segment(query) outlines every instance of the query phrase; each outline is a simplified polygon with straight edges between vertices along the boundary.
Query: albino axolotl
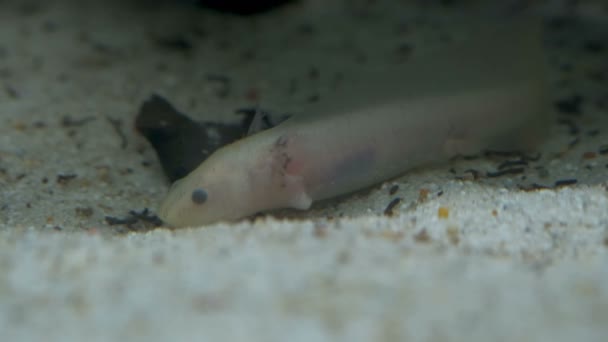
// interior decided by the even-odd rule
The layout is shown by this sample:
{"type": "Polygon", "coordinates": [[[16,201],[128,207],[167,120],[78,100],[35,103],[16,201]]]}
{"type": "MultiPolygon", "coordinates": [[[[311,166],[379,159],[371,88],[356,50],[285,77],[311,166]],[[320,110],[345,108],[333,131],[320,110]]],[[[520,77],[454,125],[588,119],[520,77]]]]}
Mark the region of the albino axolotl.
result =
{"type": "Polygon", "coordinates": [[[546,127],[548,110],[544,72],[545,68],[539,30],[523,25],[481,34],[483,38],[470,40],[431,54],[423,55],[397,70],[377,73],[345,85],[329,98],[310,108],[310,115],[297,115],[272,128],[247,137],[219,149],[187,176],[173,185],[159,210],[159,216],[168,224],[177,227],[203,225],[219,221],[232,221],[258,212],[281,208],[309,209],[313,202],[352,192],[396,177],[413,168],[435,162],[446,161],[455,156],[478,153],[485,149],[507,150],[532,148],[546,127]]]}

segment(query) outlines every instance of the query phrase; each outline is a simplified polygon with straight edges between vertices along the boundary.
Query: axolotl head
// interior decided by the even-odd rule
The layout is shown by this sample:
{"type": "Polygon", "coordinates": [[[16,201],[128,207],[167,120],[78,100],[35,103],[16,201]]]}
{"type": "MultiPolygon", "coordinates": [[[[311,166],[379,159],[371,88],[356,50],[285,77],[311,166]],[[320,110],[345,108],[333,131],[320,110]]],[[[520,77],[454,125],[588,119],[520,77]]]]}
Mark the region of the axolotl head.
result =
{"type": "Polygon", "coordinates": [[[231,221],[255,213],[256,209],[249,200],[251,191],[248,172],[245,163],[240,156],[229,153],[223,153],[219,150],[188,175],[174,183],[162,203],[158,212],[161,219],[166,223],[175,227],[198,226],[219,221],[231,221]]]}
{"type": "Polygon", "coordinates": [[[300,209],[308,209],[313,201],[305,191],[303,178],[299,173],[303,164],[300,159],[295,157],[294,150],[288,150],[288,139],[283,135],[278,136],[271,129],[221,148],[214,153],[186,177],[174,183],[160,207],[158,214],[164,222],[174,227],[197,226],[223,221],[233,221],[265,210],[289,207],[300,209]]]}

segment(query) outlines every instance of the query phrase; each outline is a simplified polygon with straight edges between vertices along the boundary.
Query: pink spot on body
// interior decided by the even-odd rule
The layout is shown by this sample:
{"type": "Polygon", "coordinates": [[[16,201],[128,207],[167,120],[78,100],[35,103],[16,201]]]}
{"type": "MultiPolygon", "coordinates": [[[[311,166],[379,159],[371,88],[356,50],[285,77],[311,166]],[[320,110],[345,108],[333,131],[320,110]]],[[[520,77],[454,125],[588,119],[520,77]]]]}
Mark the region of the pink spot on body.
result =
{"type": "Polygon", "coordinates": [[[294,159],[290,159],[287,164],[285,168],[285,172],[290,175],[300,175],[304,167],[304,163],[303,161],[299,159],[295,160],[294,159]]]}

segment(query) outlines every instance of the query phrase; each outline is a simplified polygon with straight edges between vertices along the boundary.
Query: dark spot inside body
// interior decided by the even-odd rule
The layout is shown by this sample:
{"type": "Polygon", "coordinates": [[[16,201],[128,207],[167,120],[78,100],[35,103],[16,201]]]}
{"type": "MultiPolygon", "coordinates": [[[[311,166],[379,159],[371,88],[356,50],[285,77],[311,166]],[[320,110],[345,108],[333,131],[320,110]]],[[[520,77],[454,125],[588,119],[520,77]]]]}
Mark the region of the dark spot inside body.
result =
{"type": "Polygon", "coordinates": [[[323,182],[327,182],[327,184],[332,184],[335,182],[346,182],[350,179],[356,178],[358,175],[371,173],[371,168],[375,165],[376,159],[376,152],[371,148],[366,148],[348,154],[338,160],[335,160],[330,172],[325,175],[323,182]]]}
{"type": "Polygon", "coordinates": [[[205,203],[208,197],[207,193],[204,189],[200,188],[196,188],[192,193],[191,198],[193,203],[197,204],[201,204],[205,203]]]}

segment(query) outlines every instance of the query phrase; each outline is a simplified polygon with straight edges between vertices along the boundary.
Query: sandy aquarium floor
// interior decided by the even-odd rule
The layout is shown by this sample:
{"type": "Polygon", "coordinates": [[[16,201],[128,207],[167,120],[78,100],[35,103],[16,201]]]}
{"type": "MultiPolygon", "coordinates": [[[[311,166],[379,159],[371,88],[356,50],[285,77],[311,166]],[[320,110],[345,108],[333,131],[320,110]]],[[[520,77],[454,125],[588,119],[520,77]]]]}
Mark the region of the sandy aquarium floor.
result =
{"type": "Polygon", "coordinates": [[[584,1],[574,10],[552,0],[525,11],[546,17],[545,47],[551,66],[553,120],[547,122],[548,140],[533,157],[491,156],[417,170],[365,192],[318,205],[306,213],[282,212],[250,221],[179,230],[157,227],[149,219],[168,187],[153,149],[132,127],[140,104],[154,92],[163,96],[188,115],[201,120],[235,121],[234,110],[258,104],[274,112],[299,113],[309,102],[328,100],[336,82],[345,82],[357,72],[384,65],[406,63],[410,57],[470,33],[471,22],[492,17],[506,8],[478,7],[475,1],[338,1],[304,0],[261,16],[239,17],[202,10],[185,1],[5,1],[0,1],[0,341],[42,340],[53,341],[192,341],[604,341],[608,333],[608,11],[601,2],[584,1]]]}

